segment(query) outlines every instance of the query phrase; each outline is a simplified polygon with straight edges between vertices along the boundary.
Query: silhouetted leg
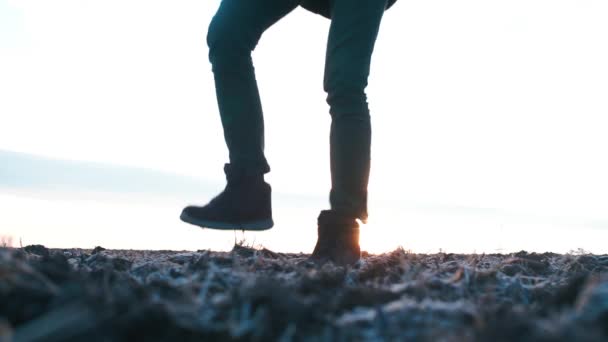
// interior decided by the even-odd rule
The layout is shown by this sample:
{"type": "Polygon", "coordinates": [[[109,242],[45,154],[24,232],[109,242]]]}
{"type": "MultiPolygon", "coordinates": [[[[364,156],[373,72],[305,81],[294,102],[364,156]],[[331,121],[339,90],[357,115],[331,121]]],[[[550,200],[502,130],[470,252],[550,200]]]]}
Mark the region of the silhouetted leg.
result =
{"type": "Polygon", "coordinates": [[[270,169],[264,154],[264,126],[262,108],[251,55],[264,31],[298,6],[300,0],[223,0],[208,29],[207,41],[209,48],[209,57],[214,75],[217,99],[226,142],[229,152],[230,163],[233,169],[244,169],[253,173],[268,173],[270,169]]]}
{"type": "Polygon", "coordinates": [[[330,106],[330,113],[332,117],[330,136],[330,151],[332,188],[330,194],[331,210],[356,217],[365,222],[367,218],[367,190],[370,168],[371,127],[369,111],[365,93],[370,67],[371,58],[379,27],[386,6],[387,0],[332,0],[332,20],[328,39],[324,80],[324,90],[328,93],[327,102],[330,106]]]}

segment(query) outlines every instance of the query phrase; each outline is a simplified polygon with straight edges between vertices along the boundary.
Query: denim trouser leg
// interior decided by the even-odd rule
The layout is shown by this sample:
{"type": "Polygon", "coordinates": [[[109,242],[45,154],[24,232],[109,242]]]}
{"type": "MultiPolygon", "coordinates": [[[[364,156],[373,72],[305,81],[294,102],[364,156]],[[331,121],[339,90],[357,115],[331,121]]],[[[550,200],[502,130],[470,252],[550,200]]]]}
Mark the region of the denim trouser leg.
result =
{"type": "Polygon", "coordinates": [[[324,82],[324,90],[328,93],[327,102],[330,106],[330,112],[332,119],[330,134],[330,157],[332,188],[330,194],[330,209],[356,217],[365,222],[367,218],[367,189],[370,169],[371,133],[370,116],[365,91],[370,70],[371,57],[382,17],[388,0],[331,0],[331,13],[332,19],[327,46],[324,82]]]}
{"type": "Polygon", "coordinates": [[[264,155],[264,127],[262,107],[252,62],[251,55],[264,31],[298,6],[301,0],[222,0],[220,7],[210,23],[207,36],[207,43],[209,47],[209,57],[214,75],[217,99],[226,142],[229,152],[230,162],[235,169],[245,169],[250,172],[263,173],[269,172],[270,168],[264,155]]]}

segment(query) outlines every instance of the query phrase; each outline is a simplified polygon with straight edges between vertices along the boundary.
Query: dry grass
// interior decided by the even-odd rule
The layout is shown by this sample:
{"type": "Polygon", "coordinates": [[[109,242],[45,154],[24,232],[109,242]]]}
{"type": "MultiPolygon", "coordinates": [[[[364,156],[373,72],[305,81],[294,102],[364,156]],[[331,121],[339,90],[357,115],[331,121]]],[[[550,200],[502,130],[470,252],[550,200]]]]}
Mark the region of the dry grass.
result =
{"type": "Polygon", "coordinates": [[[342,340],[515,341],[567,341],[578,340],[599,341],[608,339],[608,256],[593,255],[579,251],[564,255],[549,253],[540,254],[523,252],[507,255],[413,254],[400,249],[381,255],[366,255],[354,268],[327,266],[317,267],[307,261],[307,255],[278,253],[237,245],[230,253],[209,251],[187,252],[162,251],[84,250],[48,250],[41,246],[29,246],[23,249],[4,249],[0,254],[0,302],[5,303],[0,314],[0,333],[20,341],[46,340],[161,340],[165,341],[213,339],[232,340],[342,340]]]}
{"type": "Polygon", "coordinates": [[[8,248],[13,247],[13,237],[11,236],[4,235],[0,235],[0,247],[3,248],[8,248]]]}

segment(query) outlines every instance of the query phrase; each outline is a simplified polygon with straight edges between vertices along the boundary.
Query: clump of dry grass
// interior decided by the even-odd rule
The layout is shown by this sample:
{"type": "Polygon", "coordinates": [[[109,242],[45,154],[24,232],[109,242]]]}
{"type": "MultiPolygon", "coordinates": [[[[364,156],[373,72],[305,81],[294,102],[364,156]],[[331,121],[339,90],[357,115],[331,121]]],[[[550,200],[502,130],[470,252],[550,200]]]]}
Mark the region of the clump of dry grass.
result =
{"type": "Polygon", "coordinates": [[[0,248],[8,248],[13,247],[13,238],[12,236],[4,235],[0,235],[0,248]]]}

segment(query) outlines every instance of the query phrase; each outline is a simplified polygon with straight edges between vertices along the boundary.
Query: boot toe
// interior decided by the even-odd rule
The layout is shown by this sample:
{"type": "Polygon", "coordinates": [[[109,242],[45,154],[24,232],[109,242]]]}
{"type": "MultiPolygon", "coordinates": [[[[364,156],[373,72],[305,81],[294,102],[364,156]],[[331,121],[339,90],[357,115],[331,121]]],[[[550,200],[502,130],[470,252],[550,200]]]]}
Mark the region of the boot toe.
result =
{"type": "Polygon", "coordinates": [[[182,209],[181,216],[187,216],[191,217],[195,216],[195,212],[197,211],[197,207],[193,206],[188,206],[182,209]]]}
{"type": "Polygon", "coordinates": [[[180,219],[183,221],[187,222],[190,221],[190,220],[193,215],[194,207],[192,206],[186,206],[182,211],[180,215],[180,219]]]}

